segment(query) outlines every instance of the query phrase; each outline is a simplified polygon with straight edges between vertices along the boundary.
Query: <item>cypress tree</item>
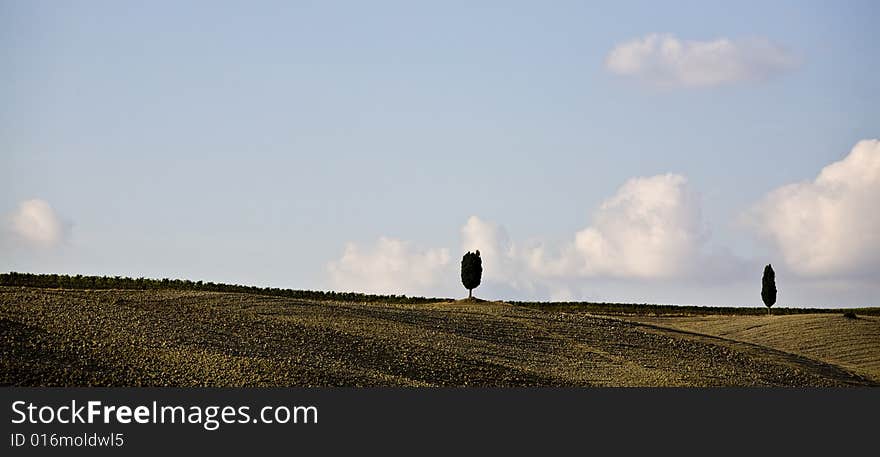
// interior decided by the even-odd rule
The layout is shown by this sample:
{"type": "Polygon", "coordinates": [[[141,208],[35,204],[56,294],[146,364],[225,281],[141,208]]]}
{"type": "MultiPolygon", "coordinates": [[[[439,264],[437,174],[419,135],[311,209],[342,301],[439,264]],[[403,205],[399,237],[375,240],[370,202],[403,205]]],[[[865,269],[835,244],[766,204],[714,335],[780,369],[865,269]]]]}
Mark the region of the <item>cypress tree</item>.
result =
{"type": "Polygon", "coordinates": [[[474,252],[468,252],[463,256],[461,264],[461,279],[464,286],[469,292],[468,299],[472,298],[472,290],[480,285],[482,270],[482,264],[479,249],[474,252]]]}
{"type": "Polygon", "coordinates": [[[777,295],[777,290],[775,282],[775,273],[771,265],[769,264],[765,266],[763,274],[761,296],[764,303],[768,308],[768,315],[771,314],[771,307],[776,303],[777,295]]]}

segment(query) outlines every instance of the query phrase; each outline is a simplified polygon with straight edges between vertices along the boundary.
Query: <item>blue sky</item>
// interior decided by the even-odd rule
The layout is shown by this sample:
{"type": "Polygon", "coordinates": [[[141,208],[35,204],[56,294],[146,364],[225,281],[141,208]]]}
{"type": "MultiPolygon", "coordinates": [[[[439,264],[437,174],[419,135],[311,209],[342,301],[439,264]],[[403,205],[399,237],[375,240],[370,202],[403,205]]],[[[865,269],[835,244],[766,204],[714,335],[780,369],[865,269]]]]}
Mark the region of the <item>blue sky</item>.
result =
{"type": "Polygon", "coordinates": [[[880,7],[876,2],[509,2],[228,2],[4,2],[0,2],[0,211],[0,270],[185,278],[296,288],[353,290],[451,296],[463,294],[456,269],[464,249],[481,248],[489,268],[477,296],[528,299],[582,299],[679,303],[758,305],[762,265],[773,262],[780,282],[779,305],[878,305],[880,264],[877,217],[864,217],[880,192],[877,144],[859,142],[880,137],[880,42],[876,38],[880,7]],[[841,162],[844,176],[817,181],[822,169],[841,162]]]}

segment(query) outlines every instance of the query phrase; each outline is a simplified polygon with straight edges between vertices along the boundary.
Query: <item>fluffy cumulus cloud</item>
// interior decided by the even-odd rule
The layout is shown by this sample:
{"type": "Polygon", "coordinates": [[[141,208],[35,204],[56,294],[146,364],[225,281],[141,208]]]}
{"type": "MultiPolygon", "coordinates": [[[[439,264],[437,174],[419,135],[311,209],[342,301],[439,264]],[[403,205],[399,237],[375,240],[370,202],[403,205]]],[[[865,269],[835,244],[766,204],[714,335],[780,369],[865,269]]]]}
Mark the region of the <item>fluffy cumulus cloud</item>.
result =
{"type": "Polygon", "coordinates": [[[50,247],[58,245],[64,240],[66,233],[65,225],[50,204],[44,200],[38,199],[32,199],[21,202],[13,213],[9,215],[7,223],[9,230],[16,239],[30,245],[45,247],[50,247]]]}
{"type": "Polygon", "coordinates": [[[362,247],[354,243],[348,243],[341,258],[328,264],[328,270],[335,289],[372,293],[417,295],[431,294],[437,285],[444,281],[448,282],[447,274],[450,264],[450,254],[447,248],[420,248],[409,242],[382,236],[372,247],[362,247]]]}
{"type": "Polygon", "coordinates": [[[793,271],[802,275],[836,277],[876,276],[880,271],[880,185],[880,140],[863,140],[854,146],[846,157],[823,168],[814,180],[786,185],[770,192],[748,214],[749,221],[778,247],[788,267],[793,271]]]}
{"type": "Polygon", "coordinates": [[[592,225],[578,232],[575,237],[574,250],[580,257],[582,270],[585,274],[630,277],[659,278],[677,276],[688,271],[696,259],[702,240],[702,229],[698,202],[688,190],[685,179],[682,175],[667,174],[650,177],[629,179],[612,198],[604,201],[594,216],[592,225]]]}
{"type": "Polygon", "coordinates": [[[697,269],[702,259],[701,249],[705,237],[700,215],[699,202],[688,188],[686,179],[681,175],[665,174],[649,177],[633,178],[624,183],[613,196],[604,201],[594,214],[590,225],[574,234],[573,241],[560,249],[557,255],[549,255],[543,246],[534,247],[523,252],[530,271],[543,277],[669,278],[683,276],[697,269]]]}
{"type": "Polygon", "coordinates": [[[797,59],[779,46],[760,38],[733,40],[722,38],[710,41],[693,41],[681,40],[670,34],[651,34],[646,36],[618,44],[610,51],[605,61],[606,68],[616,74],[638,78],[653,84],[664,86],[705,87],[747,81],[763,80],[790,69],[797,65],[797,59]]]}

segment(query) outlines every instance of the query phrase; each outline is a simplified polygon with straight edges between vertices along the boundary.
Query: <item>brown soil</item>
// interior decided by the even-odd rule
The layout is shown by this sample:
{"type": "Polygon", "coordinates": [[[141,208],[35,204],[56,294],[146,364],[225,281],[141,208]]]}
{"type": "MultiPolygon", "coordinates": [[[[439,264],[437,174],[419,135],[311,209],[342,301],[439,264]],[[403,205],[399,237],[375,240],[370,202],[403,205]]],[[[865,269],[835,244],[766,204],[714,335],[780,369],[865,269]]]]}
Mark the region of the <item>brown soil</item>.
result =
{"type": "MultiPolygon", "coordinates": [[[[32,386],[584,386],[876,386],[876,381],[825,360],[748,342],[683,331],[648,322],[579,313],[547,312],[494,302],[466,301],[423,305],[317,302],[232,293],[177,291],[66,290],[0,287],[0,384],[32,386]]],[[[868,357],[876,357],[875,345],[868,357]]]]}

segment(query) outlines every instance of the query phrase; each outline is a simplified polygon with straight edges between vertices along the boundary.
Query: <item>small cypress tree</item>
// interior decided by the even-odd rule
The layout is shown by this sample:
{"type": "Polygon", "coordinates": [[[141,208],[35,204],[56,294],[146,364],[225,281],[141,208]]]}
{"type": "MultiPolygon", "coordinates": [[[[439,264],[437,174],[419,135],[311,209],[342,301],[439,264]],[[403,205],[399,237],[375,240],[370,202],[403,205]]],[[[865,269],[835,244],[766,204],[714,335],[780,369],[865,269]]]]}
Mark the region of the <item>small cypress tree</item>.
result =
{"type": "Polygon", "coordinates": [[[468,299],[472,298],[472,290],[480,285],[482,270],[482,264],[479,249],[474,252],[468,252],[463,256],[461,264],[461,279],[464,286],[469,292],[468,299]]]}
{"type": "Polygon", "coordinates": [[[776,303],[777,295],[777,290],[775,282],[775,273],[771,265],[769,264],[765,266],[763,274],[761,296],[764,303],[768,308],[768,315],[771,314],[771,307],[776,303]]]}

